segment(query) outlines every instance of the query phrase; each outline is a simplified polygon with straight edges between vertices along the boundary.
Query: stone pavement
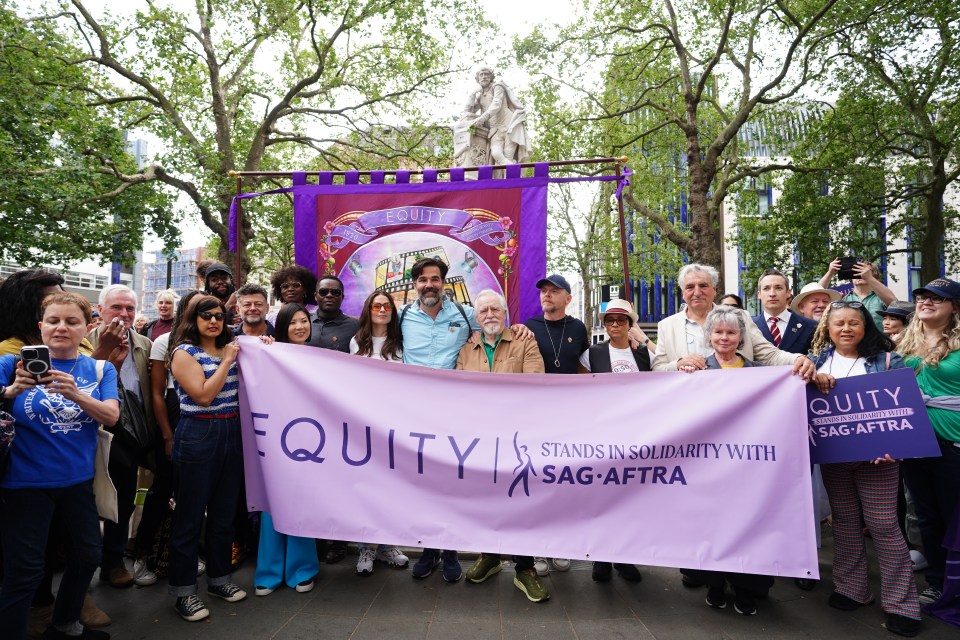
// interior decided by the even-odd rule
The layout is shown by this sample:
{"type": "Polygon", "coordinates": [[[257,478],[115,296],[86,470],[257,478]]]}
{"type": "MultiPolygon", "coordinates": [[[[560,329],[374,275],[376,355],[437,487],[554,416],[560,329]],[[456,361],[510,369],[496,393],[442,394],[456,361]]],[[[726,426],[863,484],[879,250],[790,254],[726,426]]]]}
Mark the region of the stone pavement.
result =
{"type": "MultiPolygon", "coordinates": [[[[231,604],[205,596],[205,584],[201,578],[201,593],[211,612],[209,619],[196,623],[183,622],[176,614],[164,580],[150,587],[116,590],[94,579],[93,598],[115,620],[108,630],[114,639],[294,639],[305,638],[486,640],[491,639],[654,639],[840,638],[846,640],[895,638],[880,625],[885,619],[878,603],[850,613],[834,610],[825,604],[830,591],[831,540],[827,535],[820,557],[823,582],[812,592],[799,591],[792,579],[778,579],[767,600],[758,600],[758,615],[750,618],[736,614],[731,604],[724,610],[710,609],[705,603],[706,589],[684,589],[676,569],[641,567],[643,581],[629,584],[615,574],[612,582],[599,584],[592,581],[589,562],[576,562],[569,573],[553,573],[545,581],[553,596],[547,603],[531,604],[512,584],[513,570],[510,566],[483,584],[445,583],[438,572],[423,581],[412,579],[409,570],[392,570],[380,564],[369,578],[354,575],[356,554],[336,565],[322,565],[315,590],[303,595],[285,587],[266,597],[254,597],[252,584],[255,559],[248,559],[234,578],[250,594],[244,602],[231,604]]],[[[920,639],[960,638],[960,630],[925,616],[920,639]]],[[[880,600],[876,568],[872,573],[875,593],[880,600]]],[[[472,561],[461,553],[465,570],[472,561]]]]}

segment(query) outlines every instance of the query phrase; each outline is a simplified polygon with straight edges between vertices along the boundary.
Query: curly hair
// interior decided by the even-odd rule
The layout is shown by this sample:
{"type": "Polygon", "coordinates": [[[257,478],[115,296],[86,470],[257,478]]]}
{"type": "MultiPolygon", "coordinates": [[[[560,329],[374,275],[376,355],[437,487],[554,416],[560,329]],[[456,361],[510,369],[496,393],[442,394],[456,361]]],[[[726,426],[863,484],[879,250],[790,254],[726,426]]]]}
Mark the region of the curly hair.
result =
{"type": "Polygon", "coordinates": [[[282,300],[281,293],[282,284],[288,280],[297,280],[302,284],[303,298],[302,304],[307,304],[313,302],[313,297],[317,284],[317,277],[312,271],[299,265],[294,264],[283,268],[274,273],[270,281],[271,286],[275,300],[282,300]]]}
{"type": "MultiPolygon", "coordinates": [[[[306,314],[309,321],[310,315],[304,304],[294,303],[288,303],[283,305],[277,315],[275,326],[274,337],[277,342],[290,343],[289,332],[289,327],[296,313],[301,311],[306,314]]],[[[310,330],[312,331],[312,322],[310,330]]],[[[310,334],[307,338],[309,341],[310,334]]]]}
{"type": "Polygon", "coordinates": [[[940,361],[945,358],[951,353],[960,349],[960,300],[950,300],[953,307],[953,312],[946,328],[933,349],[927,350],[926,340],[923,328],[923,323],[915,314],[913,320],[904,328],[897,350],[904,358],[911,357],[921,358],[921,365],[937,367],[940,361]]]}
{"type": "Polygon", "coordinates": [[[402,355],[402,336],[398,322],[397,307],[391,296],[383,290],[375,290],[365,300],[359,319],[359,328],[354,338],[359,348],[357,355],[370,357],[373,353],[373,327],[371,305],[378,296],[384,296],[390,300],[391,308],[390,320],[387,325],[387,333],[386,340],[381,350],[381,358],[385,360],[399,360],[402,355]]]}
{"type": "Polygon", "coordinates": [[[867,358],[882,353],[895,350],[896,346],[876,325],[865,306],[854,307],[844,302],[834,302],[827,307],[816,329],[812,340],[811,353],[815,356],[819,355],[822,351],[832,349],[834,345],[829,334],[829,322],[832,315],[837,309],[850,309],[858,312],[864,324],[864,335],[857,347],[858,356],[867,358]]]}
{"type": "Polygon", "coordinates": [[[41,317],[41,304],[44,298],[43,289],[54,286],[62,288],[64,281],[62,275],[56,272],[42,269],[16,271],[5,279],[0,286],[0,341],[15,337],[28,345],[37,345],[41,343],[39,324],[41,317]]]}

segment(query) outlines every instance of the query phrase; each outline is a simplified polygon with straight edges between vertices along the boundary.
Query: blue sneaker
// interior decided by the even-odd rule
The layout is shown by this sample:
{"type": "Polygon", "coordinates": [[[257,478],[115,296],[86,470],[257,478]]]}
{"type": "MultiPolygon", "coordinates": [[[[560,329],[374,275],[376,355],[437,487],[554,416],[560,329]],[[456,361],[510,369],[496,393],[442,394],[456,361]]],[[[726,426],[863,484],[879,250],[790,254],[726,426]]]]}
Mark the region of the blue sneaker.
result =
{"type": "Polygon", "coordinates": [[[463,571],[459,561],[457,551],[449,550],[441,552],[442,561],[443,565],[442,570],[443,579],[449,583],[454,583],[460,580],[463,576],[463,571]]]}
{"type": "Polygon", "coordinates": [[[430,576],[441,562],[440,555],[438,551],[434,549],[424,549],[420,558],[415,564],[411,571],[412,578],[423,579],[430,576]]]}

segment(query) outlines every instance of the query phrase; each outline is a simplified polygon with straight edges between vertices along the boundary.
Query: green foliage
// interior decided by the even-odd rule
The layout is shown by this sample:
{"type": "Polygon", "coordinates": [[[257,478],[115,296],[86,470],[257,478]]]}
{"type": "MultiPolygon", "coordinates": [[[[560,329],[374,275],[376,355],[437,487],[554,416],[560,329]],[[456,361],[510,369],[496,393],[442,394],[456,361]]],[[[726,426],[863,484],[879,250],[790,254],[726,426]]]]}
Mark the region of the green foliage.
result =
{"type": "MultiPolygon", "coordinates": [[[[233,261],[227,253],[229,205],[237,186],[229,171],[289,170],[294,168],[345,169],[361,166],[424,162],[434,157],[434,146],[424,144],[436,116],[429,107],[445,92],[449,76],[464,70],[448,68],[448,47],[460,34],[469,33],[482,42],[487,24],[461,0],[440,0],[428,6],[418,0],[242,0],[167,7],[148,2],[130,18],[95,17],[80,0],[63,1],[63,11],[55,16],[56,32],[85,54],[68,56],[77,72],[95,76],[104,82],[81,82],[77,88],[87,109],[100,110],[121,128],[143,128],[159,138],[164,150],[153,164],[130,178],[164,183],[188,196],[206,226],[220,238],[220,259],[233,261]],[[401,130],[403,135],[383,136],[383,129],[401,130]]],[[[271,229],[273,208],[252,205],[241,229],[244,246],[269,251],[267,245],[253,243],[257,233],[271,229]]],[[[245,190],[261,188],[256,180],[246,180],[245,190]]]]}
{"type": "Polygon", "coordinates": [[[741,220],[741,242],[752,247],[758,265],[770,260],[782,247],[797,247],[802,271],[819,277],[832,257],[851,253],[874,261],[889,251],[888,244],[902,239],[922,267],[921,280],[926,282],[940,275],[940,256],[944,255],[948,264],[960,263],[960,248],[956,234],[946,237],[946,230],[959,219],[956,209],[943,205],[945,191],[960,178],[960,170],[953,156],[960,142],[960,42],[960,10],[954,2],[935,0],[931,2],[865,3],[845,8],[863,17],[859,22],[842,15],[847,24],[835,37],[838,59],[824,87],[840,94],[836,104],[810,125],[792,155],[805,172],[783,178],[783,195],[770,218],[741,220]],[[880,242],[881,227],[886,226],[887,242],[880,242]]]}
{"type": "Polygon", "coordinates": [[[96,86],[101,81],[84,69],[64,62],[80,55],[61,36],[50,21],[23,21],[4,3],[0,5],[0,158],[0,258],[24,265],[61,264],[96,256],[105,261],[113,259],[116,251],[126,259],[143,246],[143,234],[149,229],[171,247],[177,243],[178,231],[170,213],[172,200],[154,185],[132,185],[121,178],[136,171],[135,161],[124,149],[124,133],[110,116],[100,108],[83,108],[84,86],[96,86]]]}

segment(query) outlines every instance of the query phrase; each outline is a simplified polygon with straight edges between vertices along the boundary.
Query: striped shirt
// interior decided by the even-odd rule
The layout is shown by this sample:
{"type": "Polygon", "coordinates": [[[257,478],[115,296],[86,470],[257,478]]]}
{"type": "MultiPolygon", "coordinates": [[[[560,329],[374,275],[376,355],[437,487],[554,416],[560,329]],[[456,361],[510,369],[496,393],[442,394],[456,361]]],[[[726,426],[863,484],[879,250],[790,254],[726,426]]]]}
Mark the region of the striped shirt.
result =
{"type": "MultiPolygon", "coordinates": [[[[202,414],[225,415],[233,413],[239,410],[238,395],[238,381],[237,364],[235,360],[231,364],[225,384],[215,398],[211,405],[206,407],[198,405],[175,380],[175,387],[180,403],[181,415],[193,415],[202,414]]],[[[222,361],[222,357],[212,356],[198,346],[187,344],[180,344],[175,351],[183,350],[201,365],[207,380],[215,373],[222,361]]]]}

